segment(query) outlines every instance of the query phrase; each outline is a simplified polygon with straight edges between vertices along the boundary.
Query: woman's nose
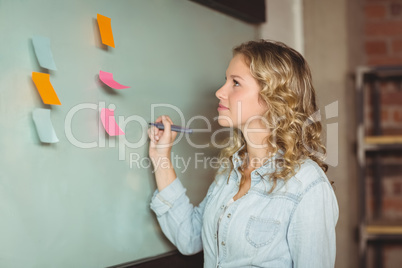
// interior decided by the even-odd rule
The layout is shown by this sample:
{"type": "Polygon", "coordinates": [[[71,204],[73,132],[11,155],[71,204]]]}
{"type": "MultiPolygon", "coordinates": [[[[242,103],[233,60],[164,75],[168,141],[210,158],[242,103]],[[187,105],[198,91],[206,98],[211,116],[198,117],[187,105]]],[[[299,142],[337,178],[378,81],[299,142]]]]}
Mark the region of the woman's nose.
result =
{"type": "Polygon", "coordinates": [[[224,86],[223,86],[217,90],[215,94],[218,99],[223,99],[225,95],[224,88],[224,86]]]}

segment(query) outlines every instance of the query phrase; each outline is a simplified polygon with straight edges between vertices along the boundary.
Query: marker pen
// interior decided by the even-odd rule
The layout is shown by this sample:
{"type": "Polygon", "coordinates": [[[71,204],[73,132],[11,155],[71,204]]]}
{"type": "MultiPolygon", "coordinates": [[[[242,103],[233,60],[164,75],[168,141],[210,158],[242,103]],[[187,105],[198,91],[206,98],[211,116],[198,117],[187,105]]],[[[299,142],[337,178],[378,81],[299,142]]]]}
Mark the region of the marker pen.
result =
{"type": "MultiPolygon", "coordinates": [[[[191,129],[183,128],[179,126],[173,125],[171,125],[171,130],[176,132],[193,133],[193,130],[191,129]]],[[[163,123],[150,123],[148,124],[156,127],[161,130],[164,130],[164,126],[163,123]]]]}

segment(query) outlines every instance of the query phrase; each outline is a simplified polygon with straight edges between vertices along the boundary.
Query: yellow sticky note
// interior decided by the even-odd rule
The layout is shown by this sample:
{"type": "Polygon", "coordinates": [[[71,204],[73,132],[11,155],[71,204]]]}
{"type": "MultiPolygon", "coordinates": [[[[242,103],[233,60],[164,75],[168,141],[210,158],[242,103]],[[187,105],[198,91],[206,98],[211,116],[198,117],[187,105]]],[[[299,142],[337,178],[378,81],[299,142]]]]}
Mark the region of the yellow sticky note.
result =
{"type": "Polygon", "coordinates": [[[61,105],[61,104],[55,91],[51,83],[50,82],[50,75],[45,73],[33,72],[32,73],[32,78],[42,99],[42,100],[45,104],[56,105],[61,105]]]}
{"type": "Polygon", "coordinates": [[[111,19],[105,16],[98,14],[97,13],[97,18],[98,24],[100,31],[102,42],[104,44],[113,47],[115,47],[113,36],[113,34],[111,24],[111,19]]]}

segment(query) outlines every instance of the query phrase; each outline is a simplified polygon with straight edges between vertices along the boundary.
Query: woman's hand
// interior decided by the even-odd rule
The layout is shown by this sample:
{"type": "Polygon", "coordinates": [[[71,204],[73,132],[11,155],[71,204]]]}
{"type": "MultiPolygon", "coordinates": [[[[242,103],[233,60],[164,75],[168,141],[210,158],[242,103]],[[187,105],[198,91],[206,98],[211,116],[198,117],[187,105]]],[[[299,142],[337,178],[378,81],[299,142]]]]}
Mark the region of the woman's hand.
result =
{"type": "Polygon", "coordinates": [[[159,130],[156,126],[151,126],[148,130],[148,135],[150,139],[149,154],[155,170],[157,170],[160,168],[168,167],[171,163],[170,159],[171,149],[174,141],[178,133],[171,131],[171,126],[173,123],[169,117],[164,115],[157,118],[155,122],[158,123],[163,123],[164,127],[164,130],[159,130]]]}

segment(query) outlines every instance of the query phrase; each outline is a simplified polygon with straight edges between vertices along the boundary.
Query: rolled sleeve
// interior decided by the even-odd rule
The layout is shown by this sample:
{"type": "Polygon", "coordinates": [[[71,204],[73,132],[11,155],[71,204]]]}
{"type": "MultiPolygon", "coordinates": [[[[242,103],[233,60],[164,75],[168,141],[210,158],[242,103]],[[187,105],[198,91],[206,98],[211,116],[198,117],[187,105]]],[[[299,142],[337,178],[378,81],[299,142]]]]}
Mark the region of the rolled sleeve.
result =
{"type": "MultiPolygon", "coordinates": [[[[209,194],[205,198],[196,208],[191,204],[186,194],[185,195],[186,190],[177,177],[174,181],[160,192],[156,191],[155,192],[151,201],[151,208],[157,216],[157,219],[163,232],[166,236],[178,249],[182,254],[187,255],[194,254],[202,250],[202,241],[201,237],[202,221],[206,202],[208,198],[209,194]]],[[[210,187],[208,194],[213,188],[214,182],[210,187]]]]}
{"type": "Polygon", "coordinates": [[[174,181],[160,192],[156,190],[153,195],[150,206],[157,216],[159,217],[166,213],[168,210],[172,208],[174,203],[181,195],[185,194],[186,190],[183,186],[181,182],[177,177],[174,181]]]}

